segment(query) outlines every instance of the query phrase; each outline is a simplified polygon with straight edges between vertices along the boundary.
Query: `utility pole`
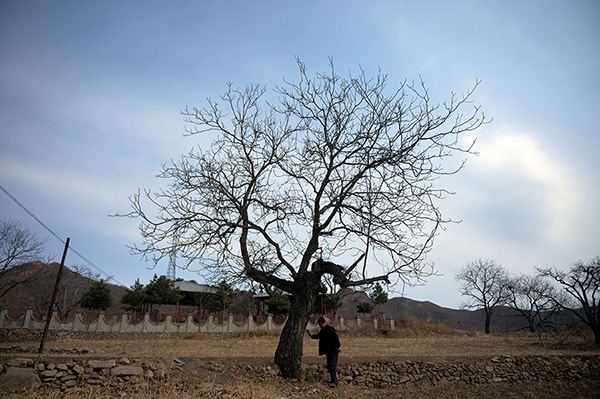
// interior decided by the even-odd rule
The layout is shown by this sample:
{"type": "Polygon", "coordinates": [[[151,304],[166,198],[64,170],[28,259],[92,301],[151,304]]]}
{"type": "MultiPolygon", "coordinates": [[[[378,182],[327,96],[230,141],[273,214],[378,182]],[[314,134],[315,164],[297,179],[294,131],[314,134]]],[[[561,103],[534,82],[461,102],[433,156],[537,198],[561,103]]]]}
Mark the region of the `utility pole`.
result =
{"type": "Polygon", "coordinates": [[[42,353],[53,313],[53,308],[56,301],[57,294],[59,287],[61,277],[70,241],[70,238],[67,238],[60,266],[58,272],[55,287],[47,315],[47,318],[41,341],[38,353],[42,353]]]}

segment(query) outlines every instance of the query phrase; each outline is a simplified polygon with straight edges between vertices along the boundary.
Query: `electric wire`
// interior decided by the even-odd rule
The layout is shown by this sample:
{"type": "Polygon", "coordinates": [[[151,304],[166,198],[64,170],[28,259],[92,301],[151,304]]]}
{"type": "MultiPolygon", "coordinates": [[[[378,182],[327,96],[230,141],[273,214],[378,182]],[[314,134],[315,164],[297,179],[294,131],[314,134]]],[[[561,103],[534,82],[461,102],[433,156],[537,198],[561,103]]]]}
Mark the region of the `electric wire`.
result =
{"type": "MultiPolygon", "coordinates": [[[[66,245],[66,241],[61,238],[51,229],[47,226],[34,214],[1,185],[0,184],[0,189],[13,201],[28,214],[45,229],[49,232],[62,243],[66,245]]],[[[69,246],[70,250],[77,255],[83,260],[91,267],[102,274],[108,277],[107,281],[112,280],[120,285],[125,286],[125,285],[104,271],[76,250],[71,246],[69,246]]]]}

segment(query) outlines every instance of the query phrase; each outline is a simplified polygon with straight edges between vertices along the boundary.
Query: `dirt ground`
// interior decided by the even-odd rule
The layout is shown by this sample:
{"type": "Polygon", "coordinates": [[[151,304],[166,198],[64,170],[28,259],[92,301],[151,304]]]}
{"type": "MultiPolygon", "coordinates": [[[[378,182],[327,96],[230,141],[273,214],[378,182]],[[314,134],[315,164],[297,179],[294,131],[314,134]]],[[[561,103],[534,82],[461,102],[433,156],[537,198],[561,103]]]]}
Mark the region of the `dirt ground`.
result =
{"type": "MultiPolygon", "coordinates": [[[[55,334],[46,344],[43,357],[57,360],[118,358],[141,359],[152,359],[169,357],[195,357],[207,362],[218,361],[226,366],[224,371],[200,376],[186,376],[130,388],[112,387],[65,396],[59,392],[40,390],[34,393],[12,392],[0,392],[0,397],[25,398],[79,397],[94,398],[280,398],[445,398],[600,398],[600,381],[555,382],[538,382],[530,384],[503,383],[460,387],[451,386],[420,388],[412,387],[390,390],[361,387],[343,384],[332,390],[324,383],[287,381],[280,377],[265,378],[263,373],[255,372],[261,367],[272,364],[279,337],[275,335],[246,335],[224,336],[194,335],[174,336],[134,334],[96,334],[74,338],[68,335],[55,334]]],[[[496,356],[549,356],[600,355],[600,350],[592,346],[590,340],[580,337],[561,344],[550,338],[542,340],[536,335],[522,334],[497,334],[461,333],[427,334],[409,337],[393,336],[365,336],[341,332],[340,336],[343,352],[339,360],[341,368],[346,364],[376,360],[383,358],[394,361],[416,360],[434,362],[473,359],[489,359],[496,356]]],[[[39,342],[32,339],[16,342],[4,342],[0,341],[0,359],[15,357],[10,348],[38,348],[39,342]]],[[[307,338],[304,342],[304,365],[324,364],[324,359],[317,356],[317,342],[307,338]]],[[[38,357],[37,353],[28,356],[38,357]]]]}

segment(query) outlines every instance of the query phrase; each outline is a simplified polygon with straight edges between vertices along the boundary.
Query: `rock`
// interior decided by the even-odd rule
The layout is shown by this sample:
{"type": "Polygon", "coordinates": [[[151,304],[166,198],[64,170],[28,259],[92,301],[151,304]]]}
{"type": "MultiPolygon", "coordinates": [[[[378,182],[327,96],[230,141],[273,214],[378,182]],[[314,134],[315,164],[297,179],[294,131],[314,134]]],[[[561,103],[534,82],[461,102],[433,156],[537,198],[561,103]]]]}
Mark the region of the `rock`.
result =
{"type": "Polygon", "coordinates": [[[125,357],[124,357],[120,359],[119,360],[119,364],[124,365],[130,365],[131,363],[129,359],[125,357]]]}
{"type": "Polygon", "coordinates": [[[74,380],[68,380],[64,382],[64,386],[65,384],[66,388],[68,388],[76,386],[76,380],[72,379],[74,380]]]}
{"type": "Polygon", "coordinates": [[[215,372],[220,372],[224,371],[225,367],[226,366],[222,363],[213,363],[208,367],[210,371],[215,372]]]}
{"type": "Polygon", "coordinates": [[[421,387],[429,387],[433,385],[433,384],[430,378],[426,373],[424,376],[414,383],[418,386],[421,387]]]}
{"type": "Polygon", "coordinates": [[[16,359],[11,359],[7,361],[7,365],[10,367],[25,368],[32,366],[33,366],[34,362],[32,359],[28,358],[14,358],[16,359]]]}
{"type": "Polygon", "coordinates": [[[94,369],[104,369],[111,368],[116,366],[116,362],[113,358],[108,360],[89,360],[88,365],[94,369]]]}
{"type": "Polygon", "coordinates": [[[405,375],[400,377],[399,378],[398,382],[401,384],[404,384],[410,381],[410,377],[405,375]]]}
{"type": "Polygon", "coordinates": [[[323,377],[321,374],[315,373],[308,376],[307,377],[307,381],[310,382],[315,383],[319,383],[323,381],[323,377]]]}
{"type": "Polygon", "coordinates": [[[39,375],[43,378],[50,378],[54,377],[57,373],[57,370],[44,370],[46,371],[42,371],[39,375]]]}
{"type": "Polygon", "coordinates": [[[142,367],[138,366],[129,366],[121,365],[115,367],[111,369],[111,376],[115,377],[136,376],[143,376],[144,371],[142,367]]]}
{"type": "Polygon", "coordinates": [[[45,370],[45,364],[41,362],[35,365],[35,370],[41,372],[45,370]]]}
{"type": "Polygon", "coordinates": [[[206,364],[201,360],[195,357],[186,357],[181,359],[181,361],[184,365],[185,370],[198,369],[203,368],[206,364]]]}
{"type": "Polygon", "coordinates": [[[40,387],[41,381],[35,370],[27,368],[9,367],[5,373],[0,378],[0,390],[11,388],[17,388],[36,389],[40,387]]]}
{"type": "Polygon", "coordinates": [[[353,381],[356,383],[365,383],[366,381],[366,377],[361,375],[356,377],[355,377],[353,381]]]}
{"type": "Polygon", "coordinates": [[[83,374],[84,370],[85,369],[81,366],[76,364],[72,367],[72,370],[78,375],[79,375],[83,374]]]}
{"type": "Polygon", "coordinates": [[[185,365],[181,360],[176,357],[171,356],[164,359],[169,366],[174,367],[182,367],[185,365]]]}

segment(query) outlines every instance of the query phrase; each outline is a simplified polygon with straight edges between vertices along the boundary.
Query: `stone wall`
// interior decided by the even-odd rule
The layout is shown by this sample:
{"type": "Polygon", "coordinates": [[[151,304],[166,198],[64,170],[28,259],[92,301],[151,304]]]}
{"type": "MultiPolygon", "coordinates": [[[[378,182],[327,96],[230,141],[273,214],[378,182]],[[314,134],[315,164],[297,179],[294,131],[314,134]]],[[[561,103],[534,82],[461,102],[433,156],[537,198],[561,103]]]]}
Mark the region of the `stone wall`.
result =
{"type": "Polygon", "coordinates": [[[577,356],[571,357],[551,357],[541,356],[519,357],[503,356],[485,360],[437,363],[415,361],[393,362],[382,359],[374,363],[348,364],[340,370],[341,379],[348,383],[381,388],[398,387],[408,384],[423,386],[453,384],[457,386],[465,386],[471,384],[486,384],[506,382],[559,381],[572,381],[580,379],[600,379],[600,357],[596,356],[584,357],[577,356]]]}
{"type": "MultiPolygon", "coordinates": [[[[101,332],[154,333],[166,332],[171,333],[234,333],[264,331],[281,331],[286,322],[276,323],[271,315],[267,316],[266,321],[259,323],[253,316],[245,317],[239,323],[232,314],[222,323],[217,323],[215,318],[211,314],[204,323],[196,323],[192,316],[186,316],[183,321],[174,322],[172,315],[166,315],[164,322],[153,322],[147,313],[141,321],[132,320],[131,315],[124,313],[118,317],[112,317],[109,321],[102,312],[94,321],[87,322],[79,311],[70,321],[63,321],[58,318],[57,313],[53,313],[49,329],[54,330],[101,332]]],[[[17,319],[9,318],[7,309],[0,310],[0,328],[15,328],[44,329],[46,320],[38,320],[33,317],[33,312],[30,307],[25,314],[17,319]]],[[[339,330],[360,329],[364,323],[362,319],[358,318],[350,320],[340,318],[330,323],[339,330]]],[[[394,320],[387,320],[386,325],[378,325],[378,319],[368,319],[369,325],[375,328],[388,328],[394,331],[395,327],[394,320]]],[[[318,328],[317,324],[309,323],[309,328],[318,328]]]]}
{"type": "MultiPolygon", "coordinates": [[[[584,379],[596,380],[600,378],[600,356],[541,357],[506,357],[480,360],[439,363],[406,361],[402,362],[392,362],[385,359],[370,363],[354,363],[343,365],[339,371],[340,383],[376,388],[424,387],[451,384],[461,388],[468,385],[544,381],[554,383],[584,379]]],[[[132,360],[127,358],[86,360],[79,359],[59,362],[41,358],[17,357],[0,363],[0,391],[15,388],[39,388],[43,386],[66,392],[126,384],[148,384],[162,380],[173,374],[198,376],[229,371],[235,374],[253,375],[259,379],[277,378],[278,371],[275,365],[227,365],[217,362],[208,362],[192,357],[183,358],[167,357],[150,361],[132,360]]],[[[304,370],[308,380],[322,381],[326,373],[323,365],[305,365],[304,370]]]]}

